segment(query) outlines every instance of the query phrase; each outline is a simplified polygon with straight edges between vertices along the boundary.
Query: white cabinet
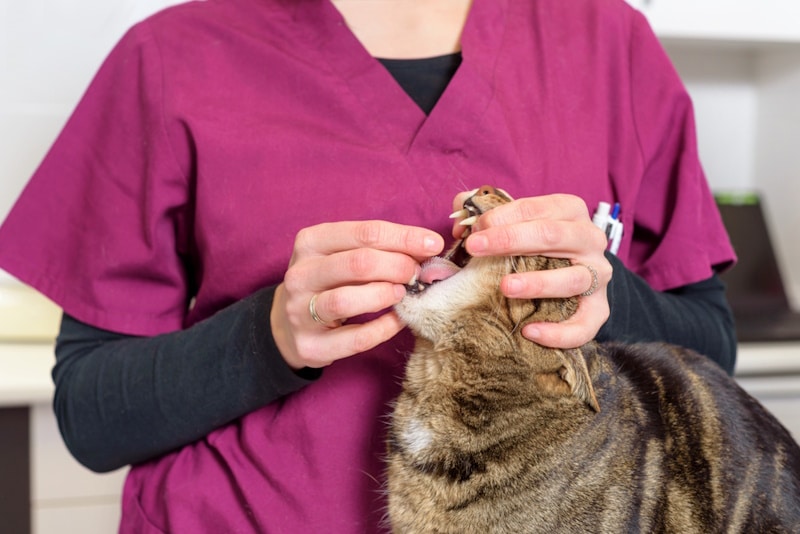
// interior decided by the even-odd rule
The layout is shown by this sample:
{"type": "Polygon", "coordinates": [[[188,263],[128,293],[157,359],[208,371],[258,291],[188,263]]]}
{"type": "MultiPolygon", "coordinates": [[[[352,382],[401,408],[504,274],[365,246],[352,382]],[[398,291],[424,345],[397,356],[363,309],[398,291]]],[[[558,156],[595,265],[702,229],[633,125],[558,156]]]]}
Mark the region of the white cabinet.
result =
{"type": "Polygon", "coordinates": [[[640,10],[647,16],[657,33],[664,38],[766,42],[800,42],[800,2],[791,0],[627,0],[630,4],[640,10]]]}
{"type": "Polygon", "coordinates": [[[117,531],[121,514],[121,495],[127,468],[106,474],[96,474],[83,467],[71,457],[60,436],[50,404],[38,404],[31,407],[31,494],[32,534],[105,534],[117,531]]]}
{"type": "MultiPolygon", "coordinates": [[[[35,534],[104,534],[116,532],[119,524],[121,495],[127,468],[107,474],[96,474],[83,467],[71,457],[61,438],[52,408],[53,384],[49,376],[54,360],[52,343],[4,343],[0,334],[0,412],[5,412],[4,425],[0,427],[0,444],[5,444],[6,462],[0,464],[0,495],[13,495],[15,505],[31,508],[23,509],[3,505],[5,501],[0,499],[0,509],[12,517],[3,516],[4,525],[10,521],[14,532],[31,532],[35,534]],[[23,467],[10,473],[4,471],[12,462],[23,467]],[[21,414],[23,419],[11,418],[8,414],[21,414]],[[28,495],[21,494],[22,486],[30,490],[28,495]]],[[[11,532],[0,525],[0,532],[11,532]]]]}
{"type": "MultiPolygon", "coordinates": [[[[22,410],[27,424],[0,427],[0,443],[20,445],[3,449],[12,453],[11,461],[29,465],[20,469],[20,473],[27,473],[29,493],[23,500],[18,492],[13,495],[31,506],[29,511],[0,506],[7,514],[16,515],[11,520],[12,525],[20,525],[14,532],[28,532],[27,524],[33,534],[109,534],[117,531],[121,512],[121,495],[127,468],[106,474],[96,474],[83,467],[71,457],[62,440],[52,408],[54,386],[49,376],[54,360],[52,341],[48,343],[4,343],[0,334],[0,410],[22,410]],[[26,447],[29,452],[21,454],[26,447]]],[[[0,464],[0,494],[20,491],[9,487],[18,482],[14,475],[9,478],[0,464]]],[[[11,532],[0,525],[0,533],[11,532]]],[[[45,331],[53,326],[48,324],[45,331]]]]}
{"type": "Polygon", "coordinates": [[[800,443],[800,342],[783,342],[779,343],[740,343],[736,377],[740,385],[770,411],[792,434],[795,439],[800,443]]]}

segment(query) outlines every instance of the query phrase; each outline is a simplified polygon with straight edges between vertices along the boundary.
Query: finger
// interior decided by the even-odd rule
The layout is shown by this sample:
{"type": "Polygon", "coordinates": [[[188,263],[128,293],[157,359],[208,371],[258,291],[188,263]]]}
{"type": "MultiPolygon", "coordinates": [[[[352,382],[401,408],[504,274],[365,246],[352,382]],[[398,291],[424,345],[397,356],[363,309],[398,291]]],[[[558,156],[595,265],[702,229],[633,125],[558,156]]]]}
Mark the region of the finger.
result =
{"type": "Polygon", "coordinates": [[[456,239],[461,239],[468,228],[460,223],[467,217],[466,212],[458,216],[454,217],[458,212],[462,212],[466,200],[478,192],[478,188],[473,190],[461,192],[454,198],[452,203],[453,215],[450,216],[454,221],[452,231],[452,236],[456,239]]]}
{"type": "Polygon", "coordinates": [[[315,302],[315,310],[318,317],[325,323],[333,323],[364,314],[378,312],[396,304],[405,296],[406,291],[403,285],[379,282],[356,286],[345,286],[318,293],[315,302]]]}
{"type": "Polygon", "coordinates": [[[463,220],[463,217],[459,217],[457,220],[456,218],[452,228],[451,234],[454,239],[463,239],[464,235],[467,230],[466,226],[460,224],[460,221],[463,220]]]}
{"type": "Polygon", "coordinates": [[[372,249],[356,249],[325,256],[310,258],[293,266],[285,275],[284,282],[292,292],[318,292],[341,286],[356,285],[373,282],[386,282],[396,284],[409,284],[419,274],[420,266],[416,260],[402,253],[388,252],[372,249]]]}
{"type": "Polygon", "coordinates": [[[403,253],[418,259],[426,258],[441,252],[444,246],[444,240],[436,233],[426,229],[383,221],[358,221],[326,223],[304,229],[299,232],[295,241],[295,251],[300,254],[319,255],[327,255],[352,249],[365,248],[403,253]]]}
{"type": "Polygon", "coordinates": [[[390,339],[403,329],[405,325],[394,312],[388,312],[372,320],[362,324],[345,325],[337,328],[322,331],[316,335],[303,337],[298,343],[297,349],[298,359],[306,367],[324,367],[337,360],[367,351],[390,339]]]}
{"type": "Polygon", "coordinates": [[[544,219],[573,220],[589,219],[589,211],[585,203],[580,197],[564,194],[554,194],[550,195],[523,198],[497,207],[483,214],[479,219],[481,228],[511,224],[544,219]]]}
{"type": "Polygon", "coordinates": [[[521,330],[524,337],[544,346],[563,349],[579,347],[595,338],[599,330],[608,318],[609,312],[607,300],[593,297],[582,298],[579,307],[575,314],[567,320],[559,323],[529,323],[521,330]]]}
{"type": "Polygon", "coordinates": [[[607,262],[604,258],[595,269],[597,273],[596,283],[593,274],[584,264],[575,264],[571,266],[557,269],[508,274],[501,281],[501,290],[506,297],[513,298],[522,298],[526,299],[539,298],[566,298],[582,294],[594,287],[596,293],[605,288],[610,278],[610,269],[605,268],[607,262]]]}
{"type": "Polygon", "coordinates": [[[545,219],[512,224],[488,227],[469,236],[466,242],[467,251],[474,256],[499,255],[529,255],[544,254],[555,257],[573,258],[588,250],[603,251],[606,245],[606,235],[588,220],[582,223],[560,220],[545,219]]]}

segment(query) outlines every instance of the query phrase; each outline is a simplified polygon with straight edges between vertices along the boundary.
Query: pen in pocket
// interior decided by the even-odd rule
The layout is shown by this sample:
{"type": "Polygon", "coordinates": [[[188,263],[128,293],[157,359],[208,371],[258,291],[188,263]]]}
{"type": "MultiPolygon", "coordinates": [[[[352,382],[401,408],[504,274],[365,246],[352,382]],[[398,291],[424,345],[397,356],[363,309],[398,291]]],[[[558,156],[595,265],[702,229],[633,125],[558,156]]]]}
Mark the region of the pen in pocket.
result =
{"type": "Polygon", "coordinates": [[[619,203],[615,203],[613,206],[609,203],[605,202],[600,202],[592,220],[597,227],[604,231],[608,240],[608,249],[611,253],[616,255],[620,246],[623,233],[623,224],[620,218],[621,207],[619,203]]]}

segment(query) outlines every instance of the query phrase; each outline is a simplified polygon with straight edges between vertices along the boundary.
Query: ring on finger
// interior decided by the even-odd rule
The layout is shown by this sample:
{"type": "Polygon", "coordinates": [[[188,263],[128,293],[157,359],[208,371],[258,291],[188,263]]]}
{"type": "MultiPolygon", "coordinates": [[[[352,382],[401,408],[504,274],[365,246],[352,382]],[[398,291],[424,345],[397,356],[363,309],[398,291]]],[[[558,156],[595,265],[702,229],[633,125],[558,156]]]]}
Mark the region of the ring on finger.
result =
{"type": "Polygon", "coordinates": [[[595,292],[599,285],[598,273],[597,273],[596,269],[589,265],[581,264],[576,264],[584,267],[588,269],[592,276],[592,281],[590,286],[587,290],[579,295],[585,297],[591,296],[595,292]]]}
{"type": "Polygon", "coordinates": [[[334,323],[330,323],[323,320],[318,314],[316,310],[316,302],[319,294],[314,294],[311,298],[309,302],[308,310],[311,317],[315,322],[327,328],[334,328],[338,325],[334,323]]]}

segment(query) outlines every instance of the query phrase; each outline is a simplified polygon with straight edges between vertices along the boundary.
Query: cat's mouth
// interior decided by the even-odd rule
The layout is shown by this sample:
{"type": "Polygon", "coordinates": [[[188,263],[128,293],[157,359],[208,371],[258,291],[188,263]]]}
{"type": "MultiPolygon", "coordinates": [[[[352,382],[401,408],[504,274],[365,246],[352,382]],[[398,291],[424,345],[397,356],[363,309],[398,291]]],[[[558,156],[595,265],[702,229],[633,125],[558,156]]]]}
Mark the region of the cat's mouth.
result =
{"type": "Polygon", "coordinates": [[[449,218],[462,218],[459,224],[466,228],[461,238],[444,255],[431,258],[421,264],[421,272],[417,279],[406,285],[406,289],[409,294],[417,294],[422,292],[433,284],[446,280],[461,271],[469,262],[471,258],[465,247],[466,239],[481,214],[499,205],[512,201],[512,197],[502,189],[486,185],[471,192],[463,204],[461,209],[451,214],[449,218]]]}
{"type": "Polygon", "coordinates": [[[465,238],[461,238],[442,256],[437,256],[429,259],[421,264],[421,271],[416,280],[406,286],[407,293],[412,294],[416,294],[420,293],[432,285],[447,279],[456,274],[468,264],[471,258],[465,247],[465,238]]]}
{"type": "Polygon", "coordinates": [[[456,274],[468,264],[471,258],[465,247],[466,239],[482,211],[473,201],[474,194],[482,190],[477,190],[463,203],[463,208],[451,214],[451,218],[465,217],[459,224],[466,227],[463,237],[455,242],[444,255],[431,258],[421,264],[421,272],[417,279],[406,286],[407,292],[411,294],[419,293],[436,283],[447,279],[456,274]]]}

